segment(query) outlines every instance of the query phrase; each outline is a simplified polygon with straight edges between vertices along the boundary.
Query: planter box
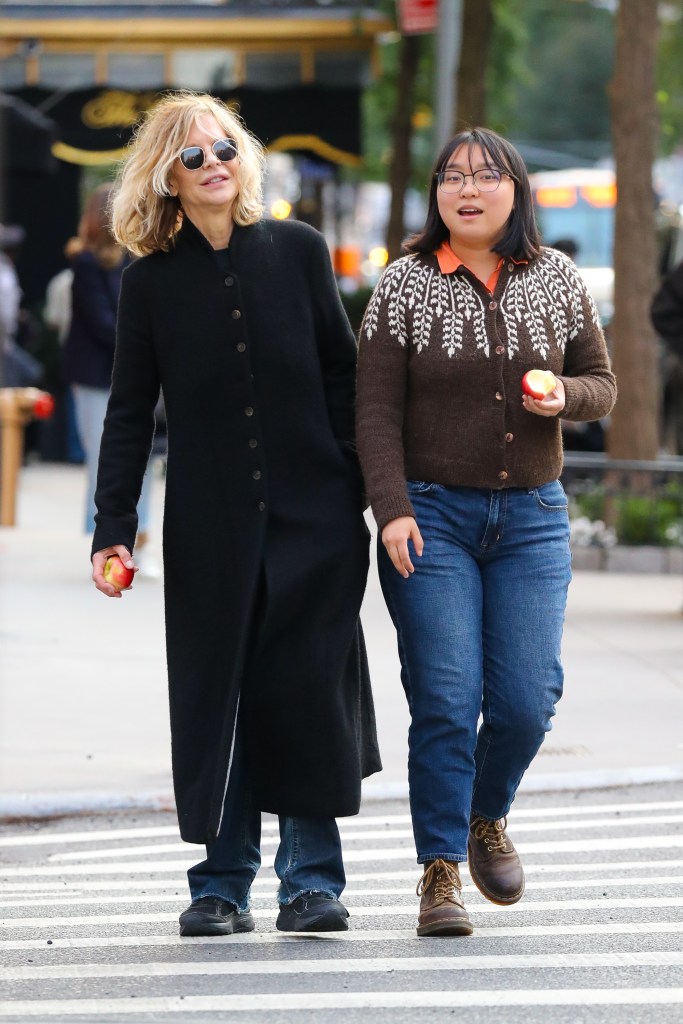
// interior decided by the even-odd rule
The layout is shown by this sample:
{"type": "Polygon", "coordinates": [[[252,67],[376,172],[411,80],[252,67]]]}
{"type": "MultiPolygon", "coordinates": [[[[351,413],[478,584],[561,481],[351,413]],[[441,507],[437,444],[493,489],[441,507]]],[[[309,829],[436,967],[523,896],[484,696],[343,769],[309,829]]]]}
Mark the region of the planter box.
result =
{"type": "Polygon", "coordinates": [[[637,546],[616,545],[615,547],[607,548],[572,546],[572,566],[577,570],[639,573],[670,573],[683,574],[683,550],[679,547],[665,547],[645,545],[637,546]]]}

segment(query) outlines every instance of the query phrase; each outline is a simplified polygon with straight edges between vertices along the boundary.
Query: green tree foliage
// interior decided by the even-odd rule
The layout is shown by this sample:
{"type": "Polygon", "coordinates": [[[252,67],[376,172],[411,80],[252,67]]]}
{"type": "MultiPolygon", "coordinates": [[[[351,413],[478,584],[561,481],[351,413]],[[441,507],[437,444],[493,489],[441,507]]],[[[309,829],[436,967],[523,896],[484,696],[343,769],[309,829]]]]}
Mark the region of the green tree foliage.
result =
{"type": "Polygon", "coordinates": [[[507,85],[492,82],[491,107],[493,118],[504,132],[518,139],[538,142],[560,151],[589,159],[606,155],[610,150],[610,121],[607,87],[614,67],[614,17],[607,9],[587,0],[526,0],[521,6],[501,0],[502,13],[511,21],[518,17],[523,18],[523,32],[518,32],[517,42],[522,44],[514,59],[515,74],[508,76],[507,85]]]}
{"type": "Polygon", "coordinates": [[[661,150],[666,155],[679,148],[683,139],[683,0],[672,0],[661,7],[660,16],[662,20],[658,66],[658,90],[657,95],[661,128],[661,150]]]}

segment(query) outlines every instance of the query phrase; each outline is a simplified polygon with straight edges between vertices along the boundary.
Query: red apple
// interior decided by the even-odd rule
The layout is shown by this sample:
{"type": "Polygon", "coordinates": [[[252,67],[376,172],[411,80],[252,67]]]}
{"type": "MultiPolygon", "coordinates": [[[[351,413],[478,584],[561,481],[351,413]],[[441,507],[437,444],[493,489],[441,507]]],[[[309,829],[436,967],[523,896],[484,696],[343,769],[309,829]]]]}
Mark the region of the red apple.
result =
{"type": "Polygon", "coordinates": [[[106,582],[110,583],[116,590],[120,591],[129,587],[133,580],[134,576],[134,571],[125,566],[119,556],[113,555],[107,559],[104,567],[103,576],[106,582]]]}
{"type": "Polygon", "coordinates": [[[52,395],[46,392],[41,392],[34,401],[33,406],[33,414],[36,419],[47,419],[51,417],[54,411],[55,405],[55,401],[52,395]]]}
{"type": "Polygon", "coordinates": [[[522,381],[522,388],[523,392],[538,400],[544,399],[556,386],[557,382],[555,377],[551,371],[538,369],[533,369],[524,374],[522,381]]]}

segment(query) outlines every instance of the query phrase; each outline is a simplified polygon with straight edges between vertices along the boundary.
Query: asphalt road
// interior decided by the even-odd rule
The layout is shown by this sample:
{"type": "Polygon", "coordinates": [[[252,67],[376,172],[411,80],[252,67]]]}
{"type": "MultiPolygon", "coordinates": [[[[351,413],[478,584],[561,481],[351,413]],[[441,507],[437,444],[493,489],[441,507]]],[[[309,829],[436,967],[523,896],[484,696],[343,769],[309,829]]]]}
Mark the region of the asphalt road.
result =
{"type": "Polygon", "coordinates": [[[288,937],[275,932],[275,880],[271,867],[276,844],[276,822],[264,821],[264,864],[253,889],[257,932],[218,939],[179,939],[176,918],[188,901],[184,871],[202,852],[181,842],[171,813],[121,814],[4,825],[0,832],[0,1021],[156,1022],[160,1021],[331,1024],[343,1017],[345,1024],[432,1024],[466,1018],[468,1024],[650,1024],[683,1020],[683,795],[679,783],[648,786],[518,796],[509,827],[527,869],[527,895],[515,908],[500,908],[486,902],[466,879],[465,900],[476,928],[471,938],[419,939],[415,933],[417,870],[406,801],[369,803],[358,818],[342,821],[348,880],[345,900],[351,912],[350,932],[324,937],[288,937]]]}

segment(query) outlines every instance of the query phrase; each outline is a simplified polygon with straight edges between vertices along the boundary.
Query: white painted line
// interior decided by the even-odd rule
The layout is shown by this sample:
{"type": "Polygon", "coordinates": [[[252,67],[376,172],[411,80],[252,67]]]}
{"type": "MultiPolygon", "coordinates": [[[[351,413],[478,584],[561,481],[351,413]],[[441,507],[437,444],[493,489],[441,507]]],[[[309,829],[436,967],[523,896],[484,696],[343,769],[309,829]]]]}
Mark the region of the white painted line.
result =
{"type": "MultiPolygon", "coordinates": [[[[128,936],[95,935],[69,938],[54,938],[48,947],[46,939],[0,940],[0,950],[57,949],[85,948],[90,949],[197,945],[230,944],[300,944],[310,937],[298,937],[275,931],[246,933],[230,936],[198,937],[181,937],[177,934],[128,936]]],[[[630,922],[557,925],[525,925],[498,927],[477,926],[475,933],[477,939],[518,938],[522,937],[605,936],[683,934],[683,922],[630,922]]],[[[430,940],[416,937],[415,928],[379,929],[355,929],[353,918],[349,932],[319,934],[315,939],[324,943],[339,942],[390,942],[413,940],[420,949],[425,942],[441,943],[441,939],[430,940]]]]}
{"type": "MultiPolygon", "coordinates": [[[[84,877],[78,881],[58,880],[54,882],[0,882],[0,901],[16,894],[34,895],[42,892],[47,897],[54,897],[61,894],[86,895],[94,891],[113,892],[117,891],[142,892],[155,889],[173,891],[179,894],[187,892],[187,880],[184,875],[174,879],[153,879],[138,877],[125,880],[111,879],[100,881],[84,877]]],[[[626,885],[626,873],[634,867],[630,861],[622,865],[612,862],[532,864],[525,860],[524,868],[527,879],[527,888],[534,886],[528,879],[530,875],[566,875],[608,873],[623,870],[623,878],[626,885]]],[[[378,870],[371,872],[347,872],[347,883],[417,880],[421,872],[418,865],[408,870],[378,870]]],[[[683,859],[658,859],[637,862],[640,875],[650,871],[678,870],[683,868],[683,859]]],[[[268,868],[253,881],[253,888],[267,888],[273,892],[279,883],[274,873],[268,874],[268,868]]],[[[569,887],[582,885],[580,878],[562,883],[569,887]]],[[[461,875],[468,875],[467,865],[463,863],[460,867],[461,875]]],[[[671,876],[660,875],[662,883],[671,881],[671,876]]],[[[93,869],[88,867],[87,875],[91,874],[93,869]]],[[[645,878],[646,883],[653,880],[645,878]]],[[[87,872],[78,872],[84,876],[87,872]]]]}
{"type": "MultiPolygon", "coordinates": [[[[189,892],[161,893],[137,892],[124,895],[94,896],[64,893],[60,897],[50,894],[39,899],[32,896],[28,898],[0,899],[0,908],[75,906],[103,906],[133,904],[175,903],[183,907],[189,902],[189,892]]],[[[625,873],[617,877],[593,879],[557,879],[553,881],[526,881],[526,891],[544,891],[611,887],[633,889],[633,879],[625,873]]],[[[415,896],[415,886],[403,888],[389,886],[377,888],[345,888],[342,898],[415,896]]],[[[638,884],[639,889],[645,887],[675,885],[678,889],[683,883],[683,876],[660,876],[656,877],[640,877],[638,884]]],[[[273,901],[276,897],[275,887],[271,887],[271,892],[251,892],[252,901],[273,901]]],[[[462,891],[466,898],[479,893],[474,885],[464,885],[462,891]]],[[[414,880],[418,880],[420,872],[413,872],[414,880]]]]}
{"type": "Polygon", "coordinates": [[[37,834],[33,833],[23,835],[0,837],[0,847],[28,846],[41,845],[56,845],[77,842],[99,842],[143,838],[147,839],[169,837],[180,838],[177,825],[175,826],[156,826],[100,830],[96,829],[86,832],[51,832],[44,830],[37,834]]]}
{"type": "MultiPolygon", "coordinates": [[[[37,834],[0,837],[0,847],[47,845],[60,845],[75,842],[85,843],[171,837],[180,840],[177,826],[150,826],[144,827],[100,830],[96,829],[85,832],[49,832],[46,828],[37,834]]],[[[572,805],[548,808],[514,808],[509,816],[510,828],[515,827],[520,818],[545,818],[616,814],[640,812],[671,811],[683,808],[683,800],[677,801],[655,801],[635,803],[616,803],[579,806],[572,805]]],[[[400,824],[411,824],[410,814],[361,814],[355,817],[338,819],[342,829],[361,828],[373,823],[400,824]]],[[[264,820],[261,825],[264,832],[278,831],[278,821],[264,820]]]]}
{"type": "MultiPolygon", "coordinates": [[[[683,847],[683,834],[670,836],[627,836],[616,838],[596,838],[575,840],[552,840],[516,843],[516,847],[521,855],[590,852],[601,852],[611,850],[670,849],[683,847]]],[[[123,862],[114,865],[90,864],[74,865],[70,864],[0,869],[0,876],[5,879],[30,876],[37,878],[53,876],[104,874],[154,874],[183,871],[196,861],[196,856],[188,856],[187,860],[123,862]]],[[[383,847],[372,849],[347,849],[344,853],[344,864],[404,860],[415,863],[416,857],[413,848],[401,848],[383,847]]],[[[262,867],[273,867],[274,855],[268,854],[262,857],[262,867]]]]}
{"type": "MultiPolygon", "coordinates": [[[[24,1017],[85,1016],[92,1018],[107,1014],[129,1014],[217,1012],[234,1013],[279,1011],[381,1008],[490,1007],[501,1008],[501,992],[459,991],[349,992],[292,994],[288,993],[268,994],[171,997],[114,998],[98,999],[9,1001],[0,1002],[0,1016],[24,1017]]],[[[539,1006],[678,1005],[683,1003],[683,988],[646,988],[598,989],[504,990],[505,1006],[539,1006]]]]}
{"type": "MultiPolygon", "coordinates": [[[[609,820],[573,821],[560,824],[555,822],[529,823],[521,823],[508,829],[513,840],[518,833],[552,831],[573,831],[598,828],[603,829],[649,825],[661,825],[680,824],[683,820],[683,815],[670,815],[630,818],[617,818],[609,820]]],[[[200,857],[204,857],[204,847],[182,843],[147,845],[67,852],[62,854],[53,854],[48,858],[52,863],[125,857],[130,856],[191,853],[194,858],[200,851],[200,857]]],[[[342,829],[341,834],[342,841],[354,841],[412,839],[414,833],[411,828],[360,831],[346,834],[342,829]]],[[[279,845],[279,836],[267,836],[262,839],[261,846],[279,845]]]]}
{"type": "MultiPolygon", "coordinates": [[[[473,915],[496,913],[532,913],[540,911],[562,912],[579,910],[634,909],[647,909],[683,907],[683,897],[656,897],[619,898],[605,897],[593,899],[553,900],[529,900],[507,907],[485,903],[483,899],[468,908],[473,915]]],[[[150,913],[26,918],[22,917],[0,919],[0,928],[7,929],[31,928],[52,930],[56,928],[142,924],[177,920],[177,913],[161,912],[150,913]]],[[[347,906],[353,916],[360,917],[404,916],[417,914],[417,905],[379,906],[355,906],[351,901],[347,906]]],[[[276,916],[277,908],[252,910],[254,918],[272,919],[276,916]]]]}
{"type": "Polygon", "coordinates": [[[399,972],[564,969],[643,967],[661,968],[683,966],[683,952],[653,952],[631,953],[621,953],[498,955],[419,957],[346,958],[278,961],[202,962],[166,962],[137,964],[80,964],[53,966],[25,966],[2,970],[3,981],[24,981],[109,978],[164,977],[224,975],[338,974],[399,972]]]}

